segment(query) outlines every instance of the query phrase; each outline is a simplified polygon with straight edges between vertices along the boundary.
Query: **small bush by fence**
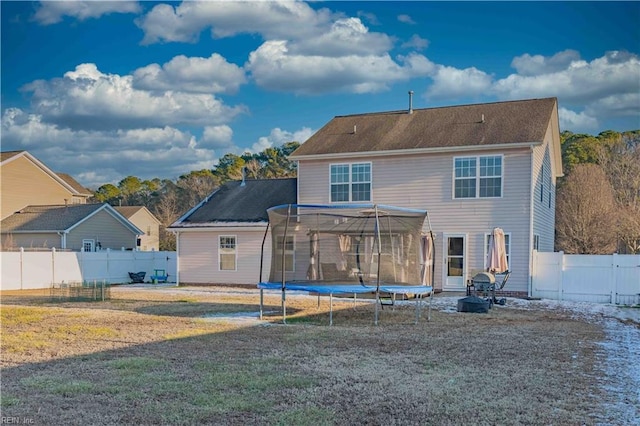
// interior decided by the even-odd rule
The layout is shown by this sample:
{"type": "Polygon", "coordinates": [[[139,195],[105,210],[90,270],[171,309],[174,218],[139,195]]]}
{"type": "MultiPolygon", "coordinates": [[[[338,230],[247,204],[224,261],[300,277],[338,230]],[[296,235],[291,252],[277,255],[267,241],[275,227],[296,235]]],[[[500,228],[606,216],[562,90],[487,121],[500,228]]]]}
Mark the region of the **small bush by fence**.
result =
{"type": "Polygon", "coordinates": [[[110,300],[111,296],[111,285],[105,281],[99,282],[95,280],[92,282],[81,282],[54,284],[50,289],[50,300],[56,302],[79,301],[101,301],[110,300]]]}

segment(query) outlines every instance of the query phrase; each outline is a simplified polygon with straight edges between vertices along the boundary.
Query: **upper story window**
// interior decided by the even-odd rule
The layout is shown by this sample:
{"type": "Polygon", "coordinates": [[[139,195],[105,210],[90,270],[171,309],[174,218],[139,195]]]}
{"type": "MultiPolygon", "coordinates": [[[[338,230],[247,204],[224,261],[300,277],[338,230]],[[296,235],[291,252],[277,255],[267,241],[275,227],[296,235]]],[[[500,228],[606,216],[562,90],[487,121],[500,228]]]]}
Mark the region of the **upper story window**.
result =
{"type": "Polygon", "coordinates": [[[479,156],[477,157],[458,157],[454,158],[454,198],[479,198],[502,197],[502,166],[503,156],[479,156]]]}
{"type": "Polygon", "coordinates": [[[331,202],[354,202],[371,201],[371,163],[353,163],[349,164],[332,164],[330,167],[330,196],[331,202]]]}

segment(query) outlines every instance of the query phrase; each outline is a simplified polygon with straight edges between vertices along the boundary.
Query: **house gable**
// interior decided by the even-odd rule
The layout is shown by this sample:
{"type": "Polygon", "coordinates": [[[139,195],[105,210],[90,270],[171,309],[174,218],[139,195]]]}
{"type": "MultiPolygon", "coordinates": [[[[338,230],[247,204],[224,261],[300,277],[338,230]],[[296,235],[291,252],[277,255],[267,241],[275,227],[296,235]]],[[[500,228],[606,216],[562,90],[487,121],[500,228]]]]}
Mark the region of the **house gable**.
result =
{"type": "Polygon", "coordinates": [[[115,209],[143,232],[140,236],[140,249],[146,251],[159,250],[159,232],[161,223],[145,206],[117,206],[115,209]]]}
{"type": "Polygon", "coordinates": [[[123,247],[132,249],[136,247],[136,236],[143,232],[107,204],[84,204],[78,205],[28,206],[1,221],[3,245],[11,245],[31,247],[47,246],[52,247],[78,249],[82,248],[82,240],[75,241],[70,238],[71,235],[82,235],[86,238],[97,239],[99,235],[106,242],[101,247],[119,249],[123,247]]]}
{"type": "Polygon", "coordinates": [[[15,212],[29,205],[84,204],[91,194],[85,189],[80,191],[81,185],[68,175],[62,174],[63,177],[54,172],[26,151],[2,152],[0,167],[1,181],[1,204],[0,219],[6,218],[15,212]]]}

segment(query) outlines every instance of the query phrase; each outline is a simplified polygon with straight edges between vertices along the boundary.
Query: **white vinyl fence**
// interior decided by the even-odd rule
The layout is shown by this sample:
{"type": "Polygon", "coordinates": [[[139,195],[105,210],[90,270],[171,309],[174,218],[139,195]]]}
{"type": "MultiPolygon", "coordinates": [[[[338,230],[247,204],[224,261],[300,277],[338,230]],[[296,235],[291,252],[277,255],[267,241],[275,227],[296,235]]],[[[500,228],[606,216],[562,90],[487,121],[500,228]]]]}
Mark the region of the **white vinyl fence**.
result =
{"type": "Polygon", "coordinates": [[[117,251],[107,250],[95,252],[64,252],[52,250],[35,252],[23,251],[10,252],[4,251],[0,253],[0,290],[36,289],[49,288],[56,284],[87,282],[127,283],[131,282],[128,272],[145,272],[145,282],[150,281],[156,270],[163,270],[169,275],[168,281],[175,282],[177,269],[176,252],[157,251],[117,251]]]}
{"type": "Polygon", "coordinates": [[[541,252],[533,252],[532,296],[542,298],[558,300],[621,304],[640,304],[640,255],[568,255],[563,253],[541,252]]]}

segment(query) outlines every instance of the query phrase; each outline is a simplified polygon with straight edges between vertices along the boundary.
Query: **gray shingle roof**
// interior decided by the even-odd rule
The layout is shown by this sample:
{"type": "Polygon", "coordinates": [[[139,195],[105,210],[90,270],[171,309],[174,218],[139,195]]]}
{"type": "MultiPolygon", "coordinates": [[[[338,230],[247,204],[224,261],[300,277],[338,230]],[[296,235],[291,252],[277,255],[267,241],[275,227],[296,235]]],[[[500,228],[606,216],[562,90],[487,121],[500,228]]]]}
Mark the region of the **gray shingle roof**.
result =
{"type": "Polygon", "coordinates": [[[503,144],[542,142],[554,110],[557,106],[556,98],[538,99],[422,109],[415,109],[412,114],[402,111],[362,114],[335,117],[291,154],[293,158],[302,156],[332,154],[438,148],[452,148],[467,146],[487,146],[503,144]]]}
{"type": "Polygon", "coordinates": [[[66,183],[70,186],[81,195],[91,196],[93,192],[83,186],[78,182],[71,176],[69,174],[56,172],[57,175],[66,183]]]}
{"type": "Polygon", "coordinates": [[[68,229],[104,206],[103,204],[77,204],[68,206],[58,205],[29,206],[4,219],[0,224],[3,233],[16,232],[51,231],[63,231],[68,229]]]}
{"type": "Polygon", "coordinates": [[[246,180],[244,187],[239,180],[225,183],[209,197],[208,201],[204,202],[190,214],[172,227],[176,227],[215,222],[264,222],[268,221],[266,210],[271,207],[283,204],[295,204],[297,199],[297,179],[293,178],[280,179],[246,180]]]}

